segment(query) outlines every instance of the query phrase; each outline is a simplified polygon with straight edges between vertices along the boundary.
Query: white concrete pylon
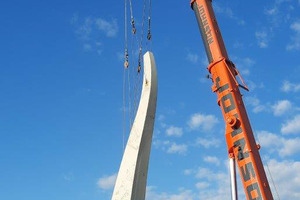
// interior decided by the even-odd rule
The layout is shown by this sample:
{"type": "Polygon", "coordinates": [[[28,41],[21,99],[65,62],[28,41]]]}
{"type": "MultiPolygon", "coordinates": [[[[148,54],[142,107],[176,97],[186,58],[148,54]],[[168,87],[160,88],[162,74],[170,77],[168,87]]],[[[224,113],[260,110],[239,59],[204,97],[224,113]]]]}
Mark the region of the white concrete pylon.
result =
{"type": "Polygon", "coordinates": [[[112,196],[112,200],[145,200],[147,178],[149,159],[150,154],[153,131],[157,97],[157,81],[156,66],[153,54],[150,52],[146,52],[144,56],[144,72],[143,83],[140,101],[136,116],[129,137],[124,153],[112,196]]]}

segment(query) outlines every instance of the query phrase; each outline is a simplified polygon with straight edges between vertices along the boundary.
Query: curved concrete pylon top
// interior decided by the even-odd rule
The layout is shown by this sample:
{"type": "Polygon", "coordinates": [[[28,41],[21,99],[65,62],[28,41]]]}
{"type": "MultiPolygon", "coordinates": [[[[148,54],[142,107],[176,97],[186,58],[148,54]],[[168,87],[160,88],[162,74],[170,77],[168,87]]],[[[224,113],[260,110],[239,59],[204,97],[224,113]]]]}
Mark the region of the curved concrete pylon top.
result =
{"type": "Polygon", "coordinates": [[[146,52],[144,56],[144,72],[143,83],[140,101],[136,116],[129,137],[125,150],[113,192],[112,200],[145,200],[147,178],[149,159],[152,139],[157,98],[157,79],[156,66],[153,54],[150,52],[146,52]]]}

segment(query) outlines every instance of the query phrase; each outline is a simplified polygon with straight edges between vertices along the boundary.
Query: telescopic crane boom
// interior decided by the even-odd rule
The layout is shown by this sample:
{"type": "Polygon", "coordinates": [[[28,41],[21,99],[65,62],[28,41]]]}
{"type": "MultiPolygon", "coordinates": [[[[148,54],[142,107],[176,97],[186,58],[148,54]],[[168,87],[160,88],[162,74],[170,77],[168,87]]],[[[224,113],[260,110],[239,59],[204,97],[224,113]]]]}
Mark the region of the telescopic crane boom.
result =
{"type": "MultiPolygon", "coordinates": [[[[238,71],[233,63],[229,59],[220,30],[215,17],[212,5],[212,0],[192,0],[191,3],[192,8],[195,12],[209,62],[208,70],[211,76],[213,82],[212,91],[216,93],[218,98],[217,102],[221,108],[226,125],[226,130],[225,135],[228,148],[228,153],[231,165],[232,173],[235,173],[235,163],[237,163],[246,195],[247,200],[273,200],[273,198],[260,156],[259,151],[260,146],[256,144],[255,140],[239,88],[248,89],[241,78],[238,71]],[[238,82],[236,76],[239,76],[243,84],[242,86],[238,82]]],[[[232,174],[232,199],[237,199],[236,185],[235,178],[235,174],[232,174]]]]}

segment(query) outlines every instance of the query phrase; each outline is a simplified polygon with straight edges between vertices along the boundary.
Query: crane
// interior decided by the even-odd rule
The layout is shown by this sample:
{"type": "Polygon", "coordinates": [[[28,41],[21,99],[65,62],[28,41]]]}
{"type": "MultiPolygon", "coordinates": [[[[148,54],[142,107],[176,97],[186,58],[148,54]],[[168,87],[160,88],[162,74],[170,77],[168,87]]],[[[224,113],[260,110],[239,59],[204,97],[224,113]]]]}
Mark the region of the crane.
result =
{"type": "Polygon", "coordinates": [[[273,200],[273,198],[259,152],[260,146],[256,143],[242,98],[240,88],[247,90],[248,89],[233,62],[229,58],[225,46],[214,12],[212,5],[212,0],[191,0],[191,6],[195,13],[200,30],[206,53],[208,58],[209,64],[207,68],[213,83],[212,89],[217,95],[217,103],[221,108],[226,125],[225,136],[227,144],[230,167],[231,179],[231,188],[232,200],[237,200],[236,165],[237,164],[241,177],[247,200],[273,200]],[[239,84],[237,77],[241,80],[242,84],[239,84]]]}

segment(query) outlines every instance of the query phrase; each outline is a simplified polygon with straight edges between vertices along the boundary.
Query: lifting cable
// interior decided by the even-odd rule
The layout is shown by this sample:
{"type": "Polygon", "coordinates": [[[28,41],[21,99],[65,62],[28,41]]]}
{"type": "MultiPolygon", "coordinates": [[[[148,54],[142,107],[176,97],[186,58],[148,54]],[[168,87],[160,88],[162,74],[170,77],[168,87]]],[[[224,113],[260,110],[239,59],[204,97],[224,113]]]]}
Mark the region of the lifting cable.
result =
{"type": "Polygon", "coordinates": [[[133,15],[132,1],[130,0],[129,0],[130,6],[130,12],[131,18],[132,32],[134,35],[136,33],[135,22],[133,15]]]}
{"type": "MultiPolygon", "coordinates": [[[[271,179],[272,184],[273,186],[278,199],[279,200],[280,200],[280,198],[276,185],[271,172],[269,168],[269,166],[266,158],[264,158],[266,157],[262,155],[261,158],[263,163],[267,164],[266,165],[267,170],[271,179]]],[[[257,136],[256,133],[255,135],[256,131],[254,132],[255,136],[256,140],[257,140],[258,144],[261,144],[259,140],[258,134],[257,136]]]]}
{"type": "Polygon", "coordinates": [[[136,53],[135,48],[135,41],[136,39],[136,44],[138,43],[138,39],[136,35],[137,30],[136,27],[135,20],[133,12],[132,0],[129,0],[130,6],[131,25],[131,55],[133,67],[131,70],[132,71],[131,75],[129,74],[128,73],[128,78],[129,86],[128,84],[129,99],[129,103],[128,101],[129,107],[129,113],[130,129],[131,129],[133,122],[135,114],[135,93],[136,77],[134,77],[135,71],[136,71],[135,66],[135,60],[134,58],[136,53]],[[131,92],[131,87],[133,87],[132,89],[133,91],[133,95],[131,92]],[[133,85],[130,84],[131,80],[133,83],[133,85]]]}
{"type": "Polygon", "coordinates": [[[142,19],[141,30],[138,46],[138,52],[139,50],[138,57],[138,62],[137,71],[134,88],[134,92],[133,97],[134,95],[133,110],[133,114],[135,115],[137,111],[139,97],[140,89],[140,79],[142,67],[141,68],[142,62],[143,42],[144,34],[145,21],[146,11],[146,0],[144,0],[143,3],[142,19]]]}
{"type": "MultiPolygon", "coordinates": [[[[136,32],[135,19],[133,13],[133,11],[132,0],[129,0],[130,12],[131,33],[131,57],[133,66],[135,66],[135,62],[133,58],[134,58],[134,39],[136,36],[136,32]]],[[[129,125],[130,129],[131,129],[133,122],[133,118],[134,114],[132,112],[132,104],[131,83],[132,79],[135,79],[131,77],[133,76],[132,73],[130,71],[132,70],[133,72],[133,69],[129,69],[128,72],[128,77],[127,75],[128,83],[128,105],[129,125]]]]}
{"type": "Polygon", "coordinates": [[[128,40],[127,23],[127,0],[125,0],[124,5],[124,38],[125,47],[124,54],[124,60],[123,79],[123,133],[122,137],[123,139],[122,143],[123,147],[123,153],[125,150],[125,142],[126,124],[126,72],[129,66],[129,62],[128,57],[129,59],[128,52],[128,40]]]}
{"type": "Polygon", "coordinates": [[[123,144],[122,142],[123,146],[123,152],[125,149],[125,141],[126,125],[126,69],[124,66],[123,73],[123,144]]]}
{"type": "Polygon", "coordinates": [[[148,48],[151,48],[151,40],[152,36],[151,31],[151,8],[152,4],[151,6],[151,0],[149,0],[149,8],[148,23],[148,29],[147,38],[149,43],[150,43],[148,48]]]}
{"type": "Polygon", "coordinates": [[[151,31],[151,0],[149,0],[149,9],[148,18],[146,16],[147,0],[143,0],[143,5],[140,38],[137,37],[137,31],[135,18],[133,12],[133,5],[131,0],[124,0],[124,21],[125,19],[124,28],[124,35],[124,61],[123,84],[123,151],[125,148],[125,144],[126,132],[128,128],[131,129],[133,123],[133,119],[136,114],[138,107],[138,103],[142,87],[140,83],[140,78],[142,70],[142,62],[143,44],[144,32],[147,31],[146,39],[147,37],[146,49],[148,49],[148,41],[150,44],[152,38],[151,31]],[[128,22],[128,14],[130,14],[131,36],[131,41],[129,40],[128,35],[128,22]],[[145,30],[145,22],[148,19],[148,28],[149,29],[145,30]],[[135,59],[138,55],[137,66],[135,64],[135,59]],[[129,5],[130,13],[127,12],[128,8],[128,1],[129,1],[129,5]],[[127,113],[128,111],[129,124],[126,123],[128,119],[127,118],[127,113]],[[130,41],[130,48],[128,45],[130,41]],[[128,90],[126,89],[128,86],[128,90]]]}
{"type": "Polygon", "coordinates": [[[146,6],[146,0],[144,0],[143,9],[142,22],[141,33],[139,46],[139,50],[138,65],[138,73],[140,73],[141,69],[141,59],[142,55],[143,43],[144,28],[145,24],[146,6]]]}
{"type": "Polygon", "coordinates": [[[273,185],[277,196],[278,200],[280,200],[280,197],[278,192],[277,189],[276,185],[274,181],[273,177],[269,168],[268,162],[266,160],[265,164],[266,162],[266,166],[271,179],[273,185]]]}

